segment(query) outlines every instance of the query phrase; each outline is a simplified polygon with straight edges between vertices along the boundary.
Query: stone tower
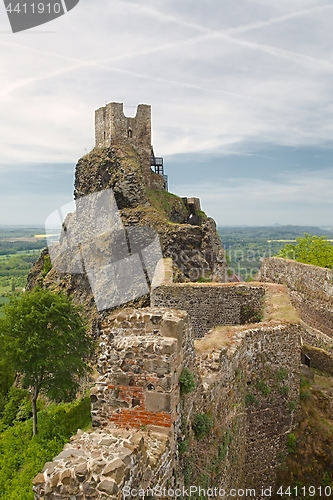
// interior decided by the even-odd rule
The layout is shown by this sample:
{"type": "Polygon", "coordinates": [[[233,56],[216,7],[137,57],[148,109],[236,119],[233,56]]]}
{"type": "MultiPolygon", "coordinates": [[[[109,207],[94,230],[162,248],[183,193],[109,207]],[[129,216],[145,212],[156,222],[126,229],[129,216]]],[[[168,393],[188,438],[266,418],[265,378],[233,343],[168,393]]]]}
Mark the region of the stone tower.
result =
{"type": "Polygon", "coordinates": [[[123,103],[111,102],[95,111],[95,147],[107,147],[114,146],[131,145],[136,149],[140,156],[144,172],[145,172],[149,178],[152,151],[151,138],[151,105],[139,104],[137,110],[135,117],[125,117],[123,109],[123,103]]]}

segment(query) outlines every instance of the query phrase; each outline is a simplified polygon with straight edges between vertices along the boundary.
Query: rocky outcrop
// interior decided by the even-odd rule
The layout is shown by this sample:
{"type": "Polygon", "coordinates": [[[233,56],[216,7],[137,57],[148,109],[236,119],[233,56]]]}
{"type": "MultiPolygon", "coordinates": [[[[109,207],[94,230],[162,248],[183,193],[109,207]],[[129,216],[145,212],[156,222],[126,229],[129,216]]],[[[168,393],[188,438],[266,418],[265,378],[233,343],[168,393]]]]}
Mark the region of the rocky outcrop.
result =
{"type": "MultiPolygon", "coordinates": [[[[189,214],[188,209],[181,198],[165,191],[163,177],[151,171],[148,184],[143,169],[139,153],[130,145],[126,144],[122,146],[95,148],[78,161],[75,174],[75,189],[74,194],[76,200],[107,189],[112,189],[119,212],[120,218],[118,222],[126,228],[127,240],[130,236],[130,228],[149,227],[154,229],[159,237],[163,257],[171,257],[173,261],[174,281],[184,282],[201,280],[223,282],[227,281],[227,268],[221,243],[214,220],[205,216],[201,225],[192,225],[185,222],[189,214]]],[[[49,258],[45,250],[29,275],[27,288],[31,289],[38,284],[48,287],[62,290],[72,295],[92,313],[94,309],[94,299],[86,274],[68,274],[55,269],[45,272],[45,259],[49,258]]],[[[148,294],[138,299],[127,301],[137,307],[150,305],[148,294]]],[[[91,259],[95,259],[97,269],[100,256],[98,251],[90,251],[91,259]]],[[[108,234],[100,235],[104,247],[108,234]]],[[[63,225],[67,228],[71,220],[69,215],[63,225]]]]}

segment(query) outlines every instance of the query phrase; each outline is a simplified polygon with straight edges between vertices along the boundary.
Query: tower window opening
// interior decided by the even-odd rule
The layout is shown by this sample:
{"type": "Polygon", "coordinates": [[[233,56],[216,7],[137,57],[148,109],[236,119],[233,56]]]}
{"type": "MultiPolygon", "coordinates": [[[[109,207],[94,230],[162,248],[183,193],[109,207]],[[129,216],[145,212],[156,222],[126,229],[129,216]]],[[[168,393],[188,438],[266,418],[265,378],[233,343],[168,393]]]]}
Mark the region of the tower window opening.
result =
{"type": "Polygon", "coordinates": [[[106,138],[106,132],[104,130],[104,141],[106,138]]]}
{"type": "Polygon", "coordinates": [[[128,131],[128,138],[132,138],[132,131],[130,128],[128,131]]]}

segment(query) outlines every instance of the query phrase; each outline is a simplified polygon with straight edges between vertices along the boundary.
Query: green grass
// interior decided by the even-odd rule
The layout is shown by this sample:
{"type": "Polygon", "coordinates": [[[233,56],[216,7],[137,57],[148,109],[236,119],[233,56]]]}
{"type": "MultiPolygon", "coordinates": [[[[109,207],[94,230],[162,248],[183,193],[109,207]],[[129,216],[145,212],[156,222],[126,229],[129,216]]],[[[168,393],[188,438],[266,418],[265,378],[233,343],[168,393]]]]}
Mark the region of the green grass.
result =
{"type": "Polygon", "coordinates": [[[31,419],[24,422],[20,422],[0,432],[0,500],[33,500],[34,496],[32,490],[32,480],[42,469],[46,461],[50,461],[62,450],[63,446],[76,431],[79,427],[84,430],[91,426],[90,411],[90,401],[88,397],[73,403],[62,403],[58,405],[53,404],[39,413],[39,435],[32,437],[32,423],[31,419]]]}

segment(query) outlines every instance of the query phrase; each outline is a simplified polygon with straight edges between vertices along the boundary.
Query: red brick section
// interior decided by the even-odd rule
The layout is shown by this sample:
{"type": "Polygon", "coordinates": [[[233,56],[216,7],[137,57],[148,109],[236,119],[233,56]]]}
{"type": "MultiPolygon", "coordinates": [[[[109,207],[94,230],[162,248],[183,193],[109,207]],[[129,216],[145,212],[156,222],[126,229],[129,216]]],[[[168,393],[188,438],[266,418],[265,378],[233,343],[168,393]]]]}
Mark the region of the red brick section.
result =
{"type": "Polygon", "coordinates": [[[154,412],[145,410],[144,397],[144,392],[141,387],[133,386],[122,386],[108,385],[109,389],[119,389],[119,399],[132,405],[132,399],[134,398],[140,401],[140,404],[132,408],[118,409],[107,419],[111,422],[122,428],[135,427],[139,428],[143,425],[151,424],[164,427],[171,427],[175,418],[172,414],[164,412],[154,412]]]}
{"type": "Polygon", "coordinates": [[[126,427],[124,428],[133,427],[141,427],[142,425],[146,425],[151,424],[163,427],[171,427],[173,423],[172,415],[164,412],[159,413],[151,412],[141,409],[134,408],[132,409],[123,409],[119,410],[119,413],[113,413],[113,415],[108,418],[109,421],[115,423],[119,427],[126,427]]]}

